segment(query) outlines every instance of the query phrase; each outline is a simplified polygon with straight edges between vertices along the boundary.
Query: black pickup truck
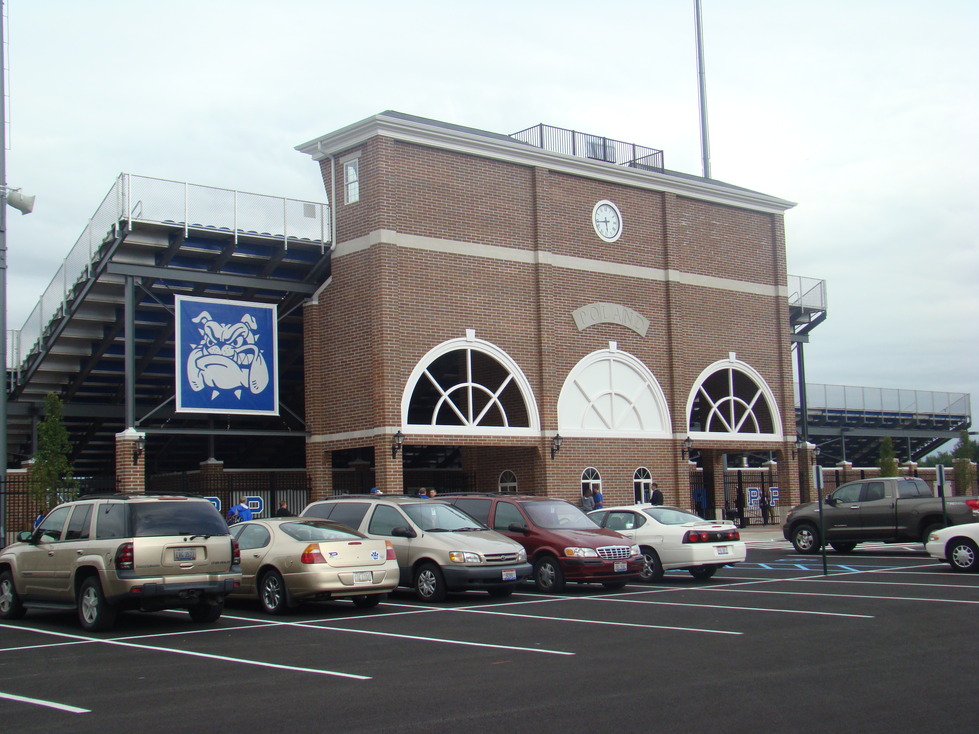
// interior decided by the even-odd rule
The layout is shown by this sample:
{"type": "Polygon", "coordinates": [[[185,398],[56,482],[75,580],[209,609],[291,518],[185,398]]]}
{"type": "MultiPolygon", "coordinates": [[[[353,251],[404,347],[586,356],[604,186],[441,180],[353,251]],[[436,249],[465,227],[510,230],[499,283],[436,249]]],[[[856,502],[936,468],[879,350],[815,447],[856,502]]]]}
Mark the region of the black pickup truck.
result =
{"type": "MultiPolygon", "coordinates": [[[[952,525],[979,521],[979,499],[972,497],[947,497],[943,513],[942,499],[934,496],[928,484],[917,478],[877,478],[859,480],[842,485],[823,500],[823,525],[827,542],[836,552],[848,553],[860,542],[925,542],[932,531],[947,524],[952,525]]],[[[796,506],[787,514],[783,528],[783,536],[791,542],[798,553],[806,554],[817,553],[821,547],[819,509],[818,502],[796,506]]]]}

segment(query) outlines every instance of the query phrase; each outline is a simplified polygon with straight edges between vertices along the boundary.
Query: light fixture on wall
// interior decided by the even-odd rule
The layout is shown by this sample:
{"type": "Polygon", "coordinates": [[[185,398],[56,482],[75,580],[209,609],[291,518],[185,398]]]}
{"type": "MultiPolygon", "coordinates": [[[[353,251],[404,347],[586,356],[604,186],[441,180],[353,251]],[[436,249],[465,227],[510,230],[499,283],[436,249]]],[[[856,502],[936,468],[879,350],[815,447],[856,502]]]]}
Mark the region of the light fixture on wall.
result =
{"type": "Polygon", "coordinates": [[[793,459],[797,458],[806,444],[800,437],[793,446],[792,449],[792,457],[793,459]]]}
{"type": "Polygon", "coordinates": [[[396,458],[398,453],[402,448],[405,438],[405,437],[401,430],[397,430],[399,431],[394,435],[392,445],[392,459],[396,458]]]}
{"type": "Polygon", "coordinates": [[[561,434],[556,434],[552,439],[550,448],[551,452],[551,459],[553,460],[556,454],[561,448],[563,444],[564,439],[559,435],[561,434]]]}
{"type": "Polygon", "coordinates": [[[681,459],[685,460],[689,460],[691,452],[692,446],[692,440],[688,435],[682,444],[681,451],[681,459]]]}
{"type": "Polygon", "coordinates": [[[134,442],[132,461],[134,466],[138,465],[140,457],[142,456],[145,450],[145,437],[141,436],[134,442]]]}

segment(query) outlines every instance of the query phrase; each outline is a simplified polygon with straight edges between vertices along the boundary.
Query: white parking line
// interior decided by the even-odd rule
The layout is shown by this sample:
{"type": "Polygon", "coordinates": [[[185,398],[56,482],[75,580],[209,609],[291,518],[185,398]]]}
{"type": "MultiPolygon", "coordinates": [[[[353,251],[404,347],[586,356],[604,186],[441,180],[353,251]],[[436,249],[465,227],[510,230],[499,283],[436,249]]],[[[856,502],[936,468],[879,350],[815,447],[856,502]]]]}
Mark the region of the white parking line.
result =
{"type": "MultiPolygon", "coordinates": [[[[665,630],[726,635],[741,635],[745,633],[736,631],[660,625],[656,625],[592,620],[577,618],[557,617],[501,612],[485,609],[464,608],[466,609],[452,609],[448,611],[501,616],[506,617],[524,618],[545,621],[558,621],[571,623],[635,628],[665,630]]],[[[587,599],[594,597],[583,597],[587,599]]]]}
{"type": "MultiPolygon", "coordinates": [[[[565,656],[574,656],[573,652],[487,643],[414,635],[330,626],[323,626],[322,622],[308,620],[303,622],[270,621],[269,626],[280,626],[349,633],[435,643],[484,648],[565,656]]],[[[252,621],[251,619],[231,616],[224,614],[222,618],[252,621]]],[[[371,618],[379,619],[387,615],[380,615],[371,618]]],[[[439,611],[456,611],[449,609],[439,609],[439,611]]]]}
{"type": "Polygon", "coordinates": [[[4,699],[8,700],[51,708],[71,713],[90,713],[90,710],[50,701],[40,699],[24,697],[0,692],[0,699],[4,699]]]}
{"type": "Polygon", "coordinates": [[[339,677],[357,680],[371,680],[371,676],[364,676],[342,672],[285,665],[191,651],[133,643],[120,640],[102,639],[64,633],[0,624],[0,628],[14,629],[39,634],[66,638],[71,640],[96,643],[108,645],[188,656],[274,669],[339,677]]]}
{"type": "Polygon", "coordinates": [[[621,599],[617,598],[611,599],[604,597],[588,597],[592,600],[599,601],[608,601],[618,603],[644,604],[669,606],[690,607],[701,609],[720,609],[740,611],[753,611],[789,614],[874,619],[874,615],[869,615],[803,610],[780,609],[722,605],[683,603],[634,599],[621,599]]]}
{"type": "MultiPolygon", "coordinates": [[[[979,601],[909,597],[885,596],[832,593],[812,592],[797,592],[781,590],[756,590],[739,588],[732,590],[738,593],[761,594],[774,594],[788,596],[834,597],[839,598],[867,599],[879,601],[911,601],[958,604],[978,605],[979,601]]],[[[696,590],[711,591],[722,591],[731,590],[718,587],[700,587],[696,590]]]]}

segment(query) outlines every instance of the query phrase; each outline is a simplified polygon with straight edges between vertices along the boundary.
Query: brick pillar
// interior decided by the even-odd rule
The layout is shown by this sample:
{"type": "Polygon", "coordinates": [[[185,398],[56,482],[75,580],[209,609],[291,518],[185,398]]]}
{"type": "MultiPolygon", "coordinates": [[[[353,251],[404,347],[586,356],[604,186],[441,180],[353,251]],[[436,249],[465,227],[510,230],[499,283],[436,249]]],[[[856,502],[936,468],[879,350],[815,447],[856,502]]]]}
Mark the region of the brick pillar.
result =
{"type": "MultiPolygon", "coordinates": [[[[376,486],[386,494],[402,494],[404,490],[403,477],[403,454],[400,450],[396,457],[392,457],[392,445],[394,438],[394,434],[382,434],[374,436],[375,477],[376,486]]],[[[409,442],[406,437],[405,446],[409,442]]]]}
{"type": "Polygon", "coordinates": [[[116,488],[118,492],[129,495],[138,495],[145,494],[145,449],[141,447],[145,441],[145,433],[138,432],[134,428],[129,428],[115,435],[116,488]]]}

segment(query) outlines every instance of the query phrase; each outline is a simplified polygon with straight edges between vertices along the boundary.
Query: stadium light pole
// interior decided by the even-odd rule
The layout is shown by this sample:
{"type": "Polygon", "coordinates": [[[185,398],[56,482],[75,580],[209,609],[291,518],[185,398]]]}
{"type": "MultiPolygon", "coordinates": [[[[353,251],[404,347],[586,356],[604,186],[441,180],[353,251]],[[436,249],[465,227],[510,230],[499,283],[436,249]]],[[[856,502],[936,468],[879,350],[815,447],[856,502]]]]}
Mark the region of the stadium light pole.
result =
{"type": "Polygon", "coordinates": [[[25,214],[31,213],[35,197],[24,196],[19,189],[9,189],[7,185],[6,172],[6,99],[5,78],[6,74],[5,53],[5,1],[0,0],[0,379],[0,463],[0,547],[6,544],[7,516],[7,415],[8,411],[7,400],[9,377],[7,367],[7,246],[6,239],[7,225],[6,208],[8,203],[25,214]]]}

